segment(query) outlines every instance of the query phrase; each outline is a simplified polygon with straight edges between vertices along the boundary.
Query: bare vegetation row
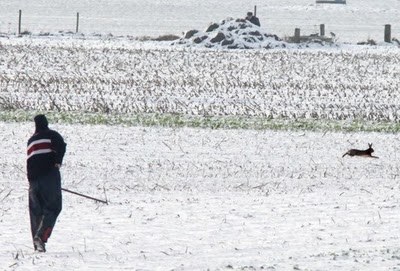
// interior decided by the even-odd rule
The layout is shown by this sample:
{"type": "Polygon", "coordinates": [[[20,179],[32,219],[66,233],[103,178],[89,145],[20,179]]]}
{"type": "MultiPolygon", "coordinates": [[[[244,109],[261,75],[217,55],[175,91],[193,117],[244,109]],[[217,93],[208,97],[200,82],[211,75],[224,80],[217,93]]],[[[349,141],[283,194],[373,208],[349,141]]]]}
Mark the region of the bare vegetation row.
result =
{"type": "Polygon", "coordinates": [[[194,50],[186,48],[168,48],[148,49],[138,48],[122,43],[105,43],[94,45],[84,41],[18,42],[11,41],[0,45],[0,109],[5,110],[47,110],[65,112],[92,112],[126,114],[154,113],[159,114],[178,114],[194,116],[246,116],[270,118],[347,120],[352,119],[396,122],[400,120],[400,102],[398,92],[400,88],[400,55],[394,49],[367,49],[355,51],[349,50],[281,50],[259,51],[226,51],[194,50]]]}

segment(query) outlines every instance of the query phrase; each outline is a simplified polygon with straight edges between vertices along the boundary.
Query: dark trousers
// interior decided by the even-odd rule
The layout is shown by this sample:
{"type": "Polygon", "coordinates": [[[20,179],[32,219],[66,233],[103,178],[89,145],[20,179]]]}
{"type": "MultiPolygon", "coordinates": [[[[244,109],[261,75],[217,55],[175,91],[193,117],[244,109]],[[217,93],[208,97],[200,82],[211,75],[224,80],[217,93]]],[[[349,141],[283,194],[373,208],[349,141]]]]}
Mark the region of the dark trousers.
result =
{"type": "Polygon", "coordinates": [[[62,207],[61,180],[60,171],[56,168],[55,168],[45,175],[31,180],[29,188],[29,204],[32,238],[39,237],[44,242],[46,243],[51,234],[58,216],[61,211],[62,207]]]}

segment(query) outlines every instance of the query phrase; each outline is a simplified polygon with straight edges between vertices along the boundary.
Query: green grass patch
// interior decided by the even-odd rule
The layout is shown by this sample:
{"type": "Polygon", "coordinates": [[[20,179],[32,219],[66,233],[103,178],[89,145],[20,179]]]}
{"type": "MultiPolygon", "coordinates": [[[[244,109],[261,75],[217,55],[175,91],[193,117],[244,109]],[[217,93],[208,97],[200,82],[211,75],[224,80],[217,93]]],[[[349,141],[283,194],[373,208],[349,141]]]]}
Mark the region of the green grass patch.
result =
{"type": "Polygon", "coordinates": [[[31,122],[36,114],[45,114],[51,123],[69,124],[110,125],[138,126],[149,127],[157,126],[162,127],[186,127],[216,129],[241,129],[264,130],[287,130],[314,131],[357,132],[361,131],[368,132],[382,132],[393,133],[400,132],[400,124],[393,122],[373,122],[360,120],[346,121],[342,121],[319,119],[276,119],[257,117],[233,116],[192,116],[172,114],[134,114],[136,115],[122,114],[86,113],[78,112],[56,112],[52,111],[46,112],[40,112],[16,110],[14,111],[0,111],[0,121],[7,122],[31,122]]]}

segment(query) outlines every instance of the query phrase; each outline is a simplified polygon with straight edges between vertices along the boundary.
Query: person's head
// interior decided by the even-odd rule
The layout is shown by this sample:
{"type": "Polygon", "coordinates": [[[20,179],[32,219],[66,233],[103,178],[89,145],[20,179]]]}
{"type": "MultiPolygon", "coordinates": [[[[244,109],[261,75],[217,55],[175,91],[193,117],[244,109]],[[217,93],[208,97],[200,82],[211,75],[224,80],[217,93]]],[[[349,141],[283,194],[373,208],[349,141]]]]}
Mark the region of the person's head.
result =
{"type": "Polygon", "coordinates": [[[247,14],[246,18],[252,18],[253,17],[253,13],[251,12],[247,12],[247,14]]]}
{"type": "Polygon", "coordinates": [[[41,114],[34,116],[34,119],[36,132],[49,129],[48,128],[48,121],[45,115],[41,114]]]}

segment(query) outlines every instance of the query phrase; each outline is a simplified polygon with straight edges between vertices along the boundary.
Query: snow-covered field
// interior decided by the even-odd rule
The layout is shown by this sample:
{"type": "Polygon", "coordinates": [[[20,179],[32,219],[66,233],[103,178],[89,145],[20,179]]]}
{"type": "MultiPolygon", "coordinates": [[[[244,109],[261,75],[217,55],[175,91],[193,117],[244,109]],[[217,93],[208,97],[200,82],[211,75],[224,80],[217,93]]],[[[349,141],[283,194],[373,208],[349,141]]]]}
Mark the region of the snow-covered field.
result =
{"type": "MultiPolygon", "coordinates": [[[[318,270],[400,270],[399,139],[396,134],[293,131],[243,130],[115,126],[58,123],[50,125],[64,136],[68,147],[62,172],[64,188],[108,200],[108,206],[64,192],[63,210],[44,254],[34,253],[29,228],[27,182],[25,174],[26,142],[33,131],[33,123],[5,121],[15,118],[8,116],[0,124],[1,143],[0,170],[0,270],[318,270]],[[373,143],[377,159],[341,157],[350,148],[367,149],[367,143],[373,143]]],[[[128,37],[107,39],[103,37],[16,37],[7,35],[0,38],[0,113],[44,111],[99,114],[103,117],[123,115],[129,117],[144,114],[203,116],[256,117],[297,121],[312,119],[322,122],[332,120],[398,124],[400,119],[399,86],[400,63],[399,50],[396,46],[361,47],[342,44],[321,48],[278,50],[210,50],[164,44],[134,42],[128,37]]],[[[17,9],[24,9],[24,25],[33,32],[65,30],[65,23],[75,19],[66,14],[81,11],[83,32],[109,32],[124,35],[151,35],[177,33],[195,28],[202,30],[210,21],[218,21],[228,16],[239,17],[256,3],[263,27],[280,36],[292,33],[292,29],[306,24],[312,32],[323,20],[329,31],[338,32],[339,39],[353,42],[369,38],[381,40],[384,23],[392,23],[396,37],[400,2],[395,0],[375,1],[348,0],[348,5],[317,5],[312,1],[256,1],[250,4],[244,1],[143,1],[33,1],[0,1],[0,32],[14,33],[17,9]]]]}
{"type": "Polygon", "coordinates": [[[257,14],[260,19],[262,28],[281,37],[293,35],[295,27],[299,27],[304,34],[319,33],[319,24],[326,24],[326,33],[334,32],[338,40],[353,43],[370,39],[383,41],[384,24],[392,24],[393,36],[399,38],[400,32],[399,18],[400,14],[400,2],[396,0],[347,0],[347,5],[316,4],[314,0],[256,0],[252,1],[232,0],[223,1],[213,0],[154,0],[150,1],[138,0],[51,0],[2,0],[0,4],[0,32],[11,33],[17,32],[18,24],[18,9],[23,11],[22,29],[35,33],[44,32],[56,32],[60,30],[66,30],[75,31],[76,13],[80,11],[80,31],[84,33],[111,33],[115,35],[156,36],[166,34],[178,34],[193,29],[204,30],[209,23],[219,21],[228,17],[244,17],[246,12],[252,9],[257,4],[257,14]]]}
{"type": "Polygon", "coordinates": [[[194,116],[239,116],[273,118],[339,120],[387,121],[396,122],[400,121],[400,105],[398,91],[400,87],[400,59],[399,48],[395,46],[356,46],[322,47],[298,50],[211,50],[137,42],[126,40],[92,40],[45,38],[1,38],[0,108],[11,110],[50,110],[66,112],[95,112],[118,114],[178,114],[194,116]]]}
{"type": "Polygon", "coordinates": [[[399,183],[399,138],[392,134],[366,133],[347,134],[342,133],[279,132],[242,130],[208,130],[109,126],[51,125],[63,134],[69,145],[62,171],[63,187],[108,200],[109,206],[64,193],[64,207],[45,254],[33,253],[29,228],[27,205],[27,185],[24,173],[25,159],[25,142],[33,130],[33,123],[0,123],[2,137],[0,165],[1,176],[0,202],[1,233],[0,264],[3,270],[256,270],[396,270],[400,269],[399,183]],[[350,147],[364,148],[371,141],[380,159],[350,158],[340,156],[350,147]]]}

